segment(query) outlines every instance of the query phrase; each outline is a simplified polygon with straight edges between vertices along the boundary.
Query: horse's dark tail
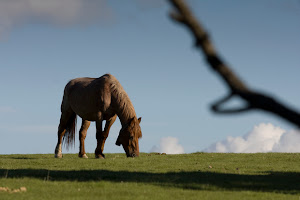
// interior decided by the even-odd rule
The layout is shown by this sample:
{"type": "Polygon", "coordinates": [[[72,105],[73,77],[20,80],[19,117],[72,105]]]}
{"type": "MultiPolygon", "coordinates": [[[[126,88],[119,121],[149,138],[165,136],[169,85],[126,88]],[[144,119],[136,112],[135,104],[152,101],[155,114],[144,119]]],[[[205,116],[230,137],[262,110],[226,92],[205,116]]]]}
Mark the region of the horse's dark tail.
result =
{"type": "Polygon", "coordinates": [[[77,116],[75,112],[74,111],[68,121],[65,134],[64,134],[63,138],[63,142],[67,150],[69,150],[70,145],[72,147],[76,146],[75,145],[75,138],[76,128],[77,120],[77,116]]]}

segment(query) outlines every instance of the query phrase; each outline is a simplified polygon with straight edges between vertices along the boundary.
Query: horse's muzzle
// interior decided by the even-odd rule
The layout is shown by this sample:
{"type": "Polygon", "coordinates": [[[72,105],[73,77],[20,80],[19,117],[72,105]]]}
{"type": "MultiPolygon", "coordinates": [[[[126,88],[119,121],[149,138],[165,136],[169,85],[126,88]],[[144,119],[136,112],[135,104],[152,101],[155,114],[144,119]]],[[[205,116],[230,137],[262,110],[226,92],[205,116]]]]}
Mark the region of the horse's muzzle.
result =
{"type": "Polygon", "coordinates": [[[138,157],[138,154],[137,154],[133,152],[133,153],[127,155],[127,157],[138,157]]]}

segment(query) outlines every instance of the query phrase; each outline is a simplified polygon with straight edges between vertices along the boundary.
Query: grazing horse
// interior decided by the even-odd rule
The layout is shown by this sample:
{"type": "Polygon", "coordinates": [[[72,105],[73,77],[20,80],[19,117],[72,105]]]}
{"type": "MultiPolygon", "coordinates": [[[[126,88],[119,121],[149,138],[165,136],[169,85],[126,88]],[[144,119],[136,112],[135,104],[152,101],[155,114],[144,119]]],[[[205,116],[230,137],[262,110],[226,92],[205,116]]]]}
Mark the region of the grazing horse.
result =
{"type": "Polygon", "coordinates": [[[95,158],[105,158],[103,153],[104,145],[109,133],[110,128],[115,121],[117,116],[119,117],[122,127],[119,133],[116,143],[118,146],[122,145],[126,153],[127,157],[134,157],[139,156],[139,145],[138,141],[142,136],[140,125],[141,118],[137,119],[134,108],[127,94],[117,79],[112,75],[106,74],[98,78],[79,78],[69,81],[64,90],[64,94],[61,106],[61,114],[60,123],[58,127],[58,141],[55,150],[55,158],[62,158],[62,141],[66,144],[67,150],[75,141],[75,137],[76,119],[78,114],[82,119],[82,124],[79,133],[80,146],[79,153],[79,157],[87,158],[85,151],[84,142],[91,121],[96,121],[96,132],[97,146],[95,152],[95,158]],[[104,131],[102,128],[102,120],[106,120],[104,131]]]}

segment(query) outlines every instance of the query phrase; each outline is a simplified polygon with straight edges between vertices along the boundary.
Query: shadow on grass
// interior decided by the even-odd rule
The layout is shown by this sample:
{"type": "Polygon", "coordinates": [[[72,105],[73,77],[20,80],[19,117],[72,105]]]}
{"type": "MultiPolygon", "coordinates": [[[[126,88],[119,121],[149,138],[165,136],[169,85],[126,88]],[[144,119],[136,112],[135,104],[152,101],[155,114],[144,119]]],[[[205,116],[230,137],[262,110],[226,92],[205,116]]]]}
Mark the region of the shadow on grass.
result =
{"type": "Polygon", "coordinates": [[[36,158],[21,157],[10,157],[9,159],[23,160],[32,160],[36,158]]]}
{"type": "Polygon", "coordinates": [[[69,171],[51,171],[43,169],[15,169],[17,170],[0,169],[0,177],[5,178],[25,178],[23,177],[34,178],[50,181],[77,181],[81,182],[94,181],[129,182],[154,184],[155,185],[171,187],[176,187],[185,189],[202,190],[215,190],[216,188],[228,190],[241,190],[269,192],[280,192],[292,194],[300,193],[300,172],[269,172],[265,175],[252,175],[232,174],[208,172],[182,172],[160,173],[135,172],[123,171],[95,170],[69,171]]]}

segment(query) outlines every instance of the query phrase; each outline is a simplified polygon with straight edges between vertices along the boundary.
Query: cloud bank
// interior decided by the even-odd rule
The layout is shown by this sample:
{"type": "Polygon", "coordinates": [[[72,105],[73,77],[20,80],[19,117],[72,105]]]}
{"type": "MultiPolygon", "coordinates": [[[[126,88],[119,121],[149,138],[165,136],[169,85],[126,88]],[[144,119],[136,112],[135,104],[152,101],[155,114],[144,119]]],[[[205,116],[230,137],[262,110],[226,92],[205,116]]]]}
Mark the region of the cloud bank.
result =
{"type": "Polygon", "coordinates": [[[170,154],[182,154],[184,153],[184,149],[182,145],[179,144],[179,140],[177,138],[171,137],[167,137],[165,138],[161,138],[160,141],[159,146],[153,146],[150,152],[154,152],[170,154]]]}
{"type": "Polygon", "coordinates": [[[79,25],[91,23],[99,21],[110,17],[111,15],[110,8],[106,5],[105,0],[51,0],[47,1],[43,0],[5,0],[0,2],[0,36],[10,31],[13,27],[31,23],[39,23],[62,26],[79,25]]]}
{"type": "Polygon", "coordinates": [[[289,131],[284,130],[269,123],[268,124],[262,123],[254,127],[252,131],[241,137],[233,137],[229,136],[224,140],[213,144],[203,151],[208,152],[213,152],[230,153],[228,152],[237,153],[246,153],[269,152],[300,152],[300,132],[295,130],[289,131]]]}

